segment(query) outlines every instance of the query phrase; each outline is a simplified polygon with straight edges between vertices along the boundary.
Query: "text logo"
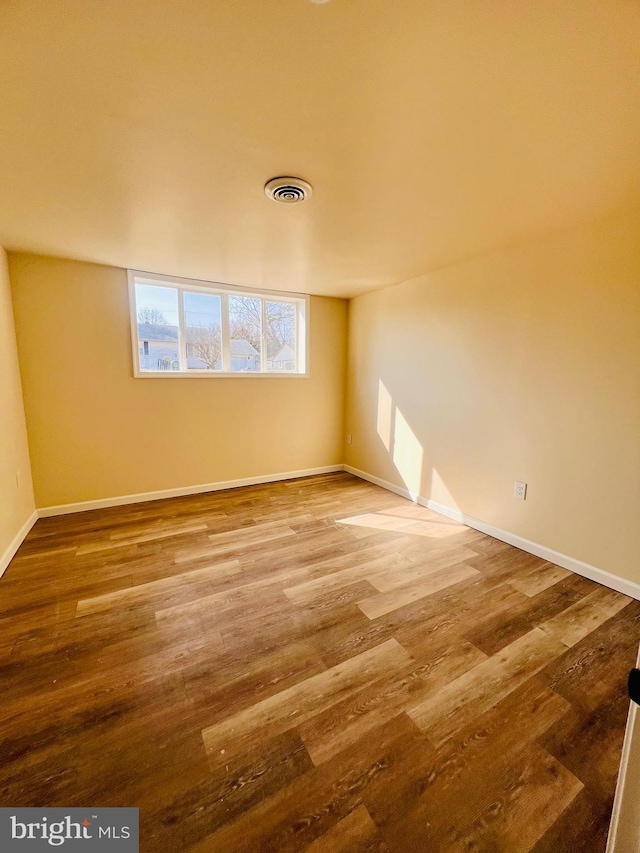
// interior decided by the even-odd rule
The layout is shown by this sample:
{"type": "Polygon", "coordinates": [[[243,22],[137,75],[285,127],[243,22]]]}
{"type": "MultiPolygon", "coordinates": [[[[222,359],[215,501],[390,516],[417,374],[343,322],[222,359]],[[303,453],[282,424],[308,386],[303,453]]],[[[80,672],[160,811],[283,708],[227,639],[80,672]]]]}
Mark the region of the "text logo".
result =
{"type": "Polygon", "coordinates": [[[10,853],[17,851],[24,853],[60,848],[64,850],[89,851],[94,850],[106,853],[139,853],[138,808],[65,809],[61,808],[0,808],[0,851],[10,853]]]}

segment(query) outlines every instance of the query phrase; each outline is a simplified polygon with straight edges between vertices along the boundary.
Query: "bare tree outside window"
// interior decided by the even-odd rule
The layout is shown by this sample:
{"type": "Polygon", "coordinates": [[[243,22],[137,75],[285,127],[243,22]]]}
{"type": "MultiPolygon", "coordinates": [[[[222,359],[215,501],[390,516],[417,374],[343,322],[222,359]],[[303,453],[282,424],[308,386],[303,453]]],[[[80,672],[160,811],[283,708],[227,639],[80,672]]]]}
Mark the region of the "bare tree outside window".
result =
{"type": "Polygon", "coordinates": [[[296,325],[295,306],[291,303],[266,301],[265,306],[266,329],[268,353],[268,358],[274,359],[285,346],[290,346],[295,352],[296,342],[296,325]]]}
{"type": "MultiPolygon", "coordinates": [[[[287,345],[295,349],[296,325],[296,317],[295,306],[291,303],[285,302],[265,301],[266,336],[267,340],[267,358],[273,358],[287,345]]],[[[229,308],[230,329],[233,339],[247,339],[256,349],[260,349],[262,316],[261,307],[262,300],[258,298],[240,297],[230,297],[229,308]]]]}
{"type": "Polygon", "coordinates": [[[159,326],[163,326],[168,324],[168,322],[163,311],[155,308],[147,307],[138,308],[137,315],[137,319],[138,323],[159,326]]]}
{"type": "Polygon", "coordinates": [[[185,336],[187,360],[187,369],[192,370],[206,369],[213,370],[220,370],[222,366],[221,296],[214,294],[208,294],[193,292],[183,292],[184,318],[183,332],[185,336]]]}
{"type": "MultiPolygon", "coordinates": [[[[254,355],[253,359],[247,357],[246,361],[241,357],[231,359],[231,371],[261,370],[262,361],[261,308],[261,299],[252,297],[229,295],[228,299],[229,315],[230,341],[247,342],[250,346],[254,355]]],[[[234,346],[241,346],[241,343],[234,346]]]]}
{"type": "Polygon", "coordinates": [[[221,330],[219,325],[212,324],[206,327],[188,327],[186,331],[187,352],[190,357],[200,359],[210,370],[215,370],[221,361],[222,355],[222,341],[221,330]]]}
{"type": "Polygon", "coordinates": [[[232,339],[243,339],[249,341],[258,351],[261,346],[261,300],[257,298],[229,296],[229,320],[232,339]]]}

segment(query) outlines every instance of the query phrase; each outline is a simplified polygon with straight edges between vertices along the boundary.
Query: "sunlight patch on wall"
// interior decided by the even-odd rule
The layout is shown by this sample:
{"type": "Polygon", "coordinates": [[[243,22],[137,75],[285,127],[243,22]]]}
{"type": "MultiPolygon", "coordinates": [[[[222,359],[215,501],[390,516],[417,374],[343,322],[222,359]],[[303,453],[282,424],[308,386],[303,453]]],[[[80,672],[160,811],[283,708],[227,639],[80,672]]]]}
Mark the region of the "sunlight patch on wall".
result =
{"type": "Polygon", "coordinates": [[[399,409],[395,408],[395,429],[393,447],[393,461],[408,490],[415,496],[420,495],[422,477],[423,449],[415,434],[399,409]]]}
{"type": "Polygon", "coordinates": [[[393,431],[393,404],[391,396],[388,391],[383,382],[379,379],[378,392],[377,421],[377,432],[387,450],[390,451],[391,447],[393,431]]]}
{"type": "Polygon", "coordinates": [[[431,474],[431,483],[430,498],[434,501],[452,509],[461,510],[451,493],[435,468],[433,468],[431,474]]]}

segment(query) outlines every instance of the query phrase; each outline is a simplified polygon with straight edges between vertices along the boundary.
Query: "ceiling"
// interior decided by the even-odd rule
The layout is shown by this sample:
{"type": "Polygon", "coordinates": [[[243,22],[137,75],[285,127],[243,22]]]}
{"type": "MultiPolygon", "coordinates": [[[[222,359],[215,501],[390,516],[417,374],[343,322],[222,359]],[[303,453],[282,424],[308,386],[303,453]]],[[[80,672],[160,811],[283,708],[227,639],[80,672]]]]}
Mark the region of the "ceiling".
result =
{"type": "Polygon", "coordinates": [[[640,4],[635,0],[336,0],[321,5],[299,0],[0,0],[0,246],[215,281],[348,297],[640,202],[640,4]],[[279,205],[265,198],[263,184],[282,174],[300,176],[314,184],[313,198],[301,205],[279,205]]]}

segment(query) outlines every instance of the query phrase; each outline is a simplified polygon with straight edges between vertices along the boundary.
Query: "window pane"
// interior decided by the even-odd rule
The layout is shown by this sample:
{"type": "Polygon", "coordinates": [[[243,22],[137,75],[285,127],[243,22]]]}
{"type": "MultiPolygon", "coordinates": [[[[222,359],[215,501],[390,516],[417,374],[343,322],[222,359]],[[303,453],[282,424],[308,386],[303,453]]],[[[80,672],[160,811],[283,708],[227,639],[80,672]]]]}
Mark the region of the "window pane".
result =
{"type": "Polygon", "coordinates": [[[230,361],[230,369],[234,372],[255,372],[261,370],[261,299],[252,297],[229,295],[230,361]]]}
{"type": "Polygon", "coordinates": [[[187,369],[192,370],[222,370],[221,304],[221,296],[195,292],[184,292],[184,310],[185,314],[187,369]]]}
{"type": "Polygon", "coordinates": [[[135,283],[139,359],[141,371],[179,370],[178,293],[176,288],[135,283]]]}
{"type": "Polygon", "coordinates": [[[297,371],[296,323],[296,308],[294,304],[289,302],[266,301],[265,306],[267,349],[267,370],[272,371],[297,371]]]}
{"type": "Polygon", "coordinates": [[[213,282],[209,290],[186,281],[155,278],[152,274],[132,275],[131,299],[134,303],[134,342],[137,334],[138,365],[141,372],[206,373],[213,375],[230,371],[237,373],[256,373],[305,374],[306,301],[294,295],[263,294],[229,290],[213,282]]]}

